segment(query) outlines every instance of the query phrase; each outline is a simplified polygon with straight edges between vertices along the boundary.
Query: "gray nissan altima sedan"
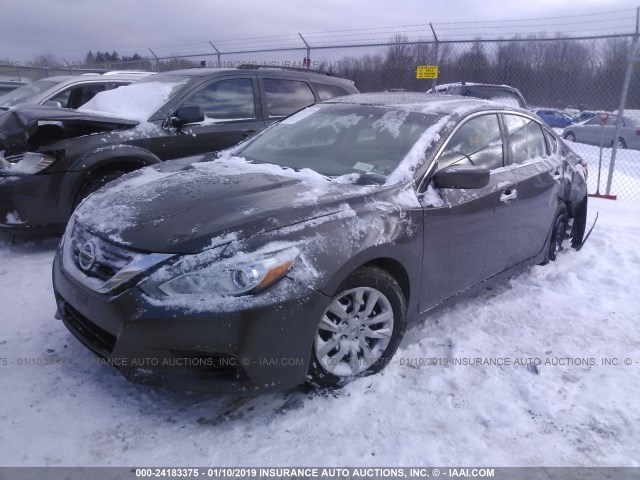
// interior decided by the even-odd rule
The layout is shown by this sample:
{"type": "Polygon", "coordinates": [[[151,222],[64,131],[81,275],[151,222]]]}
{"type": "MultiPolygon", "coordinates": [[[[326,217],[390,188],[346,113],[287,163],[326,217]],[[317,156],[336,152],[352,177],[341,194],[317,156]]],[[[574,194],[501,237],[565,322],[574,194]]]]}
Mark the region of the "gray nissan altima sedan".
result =
{"type": "Polygon", "coordinates": [[[378,372],[392,360],[408,324],[424,319],[433,310],[528,267],[553,260],[565,242],[580,248],[585,230],[587,195],[584,164],[555,134],[527,111],[481,100],[452,96],[386,93],[341,97],[303,109],[228,151],[178,160],[130,173],[87,198],[71,217],[54,263],[53,276],[59,318],[84,345],[116,367],[131,381],[190,388],[249,392],[288,388],[305,382],[324,387],[342,386],[353,378],[378,372]]]}

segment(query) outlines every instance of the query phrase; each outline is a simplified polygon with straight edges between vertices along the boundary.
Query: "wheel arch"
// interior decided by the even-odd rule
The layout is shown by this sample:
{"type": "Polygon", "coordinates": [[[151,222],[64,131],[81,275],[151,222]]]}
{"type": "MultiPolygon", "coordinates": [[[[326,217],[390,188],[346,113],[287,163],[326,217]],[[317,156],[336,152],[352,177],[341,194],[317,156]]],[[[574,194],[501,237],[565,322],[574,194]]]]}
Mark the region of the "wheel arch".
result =
{"type": "Polygon", "coordinates": [[[412,273],[408,267],[408,263],[385,249],[379,250],[374,248],[363,252],[351,259],[338,270],[324,287],[325,293],[331,296],[337,294],[340,286],[353,272],[364,267],[377,267],[389,273],[396,281],[402,290],[407,306],[411,305],[415,299],[415,295],[411,288],[412,273]]]}
{"type": "Polygon", "coordinates": [[[94,151],[78,159],[69,170],[74,174],[65,176],[58,193],[57,204],[58,208],[66,210],[70,216],[75,199],[84,182],[92,175],[113,170],[123,170],[129,172],[148,166],[161,163],[161,159],[145,149],[124,145],[118,145],[94,151]]]}

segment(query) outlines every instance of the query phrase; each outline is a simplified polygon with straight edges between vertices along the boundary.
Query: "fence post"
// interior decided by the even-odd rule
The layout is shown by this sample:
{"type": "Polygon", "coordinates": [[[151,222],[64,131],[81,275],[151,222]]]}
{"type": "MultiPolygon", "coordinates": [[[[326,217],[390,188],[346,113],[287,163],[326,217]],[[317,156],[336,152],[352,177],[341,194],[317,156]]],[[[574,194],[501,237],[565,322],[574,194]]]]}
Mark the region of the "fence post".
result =
{"type": "Polygon", "coordinates": [[[217,55],[217,68],[220,68],[221,66],[221,55],[219,51],[213,44],[210,40],[209,43],[215,51],[217,55]]]}
{"type": "Polygon", "coordinates": [[[155,53],[149,48],[147,49],[151,52],[155,59],[156,65],[156,72],[159,72],[160,70],[159,65],[160,67],[160,63],[159,59],[155,53]]]}
{"type": "MultiPolygon", "coordinates": [[[[636,31],[630,49],[627,66],[624,79],[618,112],[612,149],[606,188],[606,195],[610,195],[618,146],[618,140],[622,126],[624,109],[625,108],[627,96],[633,70],[633,66],[640,42],[639,41],[640,36],[638,32],[638,23],[636,23],[636,31]]],[[[640,15],[640,7],[637,8],[637,22],[640,15]]]]}
{"type": "Polygon", "coordinates": [[[307,56],[306,54],[307,61],[306,68],[310,68],[311,61],[310,60],[310,52],[311,48],[310,46],[301,34],[302,33],[298,33],[300,37],[306,46],[307,48],[307,56]]]}
{"type": "MultiPolygon", "coordinates": [[[[432,24],[430,22],[429,24],[430,26],[434,37],[435,43],[435,64],[438,65],[439,59],[438,61],[439,53],[439,41],[434,28],[432,24]]],[[[435,93],[435,89],[437,85],[437,78],[434,78],[432,82],[432,88],[434,93],[435,93]]]]}

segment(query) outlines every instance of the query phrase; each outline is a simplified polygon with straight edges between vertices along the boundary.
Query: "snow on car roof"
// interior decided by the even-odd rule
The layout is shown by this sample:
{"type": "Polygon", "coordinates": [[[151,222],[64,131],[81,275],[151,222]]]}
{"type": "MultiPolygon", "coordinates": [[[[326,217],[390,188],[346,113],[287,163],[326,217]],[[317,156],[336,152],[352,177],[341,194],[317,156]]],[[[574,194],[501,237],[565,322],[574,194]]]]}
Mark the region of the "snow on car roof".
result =
{"type": "Polygon", "coordinates": [[[329,100],[323,103],[338,103],[361,104],[365,105],[397,107],[397,108],[426,113],[443,114],[456,114],[465,113],[476,109],[497,108],[497,107],[504,108],[504,106],[492,101],[453,95],[444,96],[439,94],[435,94],[415,92],[385,92],[383,93],[367,93],[344,96],[329,100]]]}

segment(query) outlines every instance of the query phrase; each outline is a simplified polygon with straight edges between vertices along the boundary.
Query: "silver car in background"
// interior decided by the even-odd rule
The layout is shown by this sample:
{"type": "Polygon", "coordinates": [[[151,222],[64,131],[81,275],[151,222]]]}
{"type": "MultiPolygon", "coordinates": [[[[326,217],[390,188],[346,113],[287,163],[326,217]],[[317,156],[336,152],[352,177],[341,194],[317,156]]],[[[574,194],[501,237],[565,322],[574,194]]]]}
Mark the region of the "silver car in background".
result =
{"type": "MultiPolygon", "coordinates": [[[[565,140],[599,146],[601,139],[601,125],[599,116],[596,116],[585,122],[568,126],[563,131],[562,135],[565,140]]],[[[640,126],[638,126],[629,118],[623,116],[623,123],[617,141],[618,148],[640,150],[640,126]]],[[[604,147],[613,147],[615,139],[615,129],[618,116],[614,114],[610,114],[607,119],[604,126],[604,147]]]]}
{"type": "Polygon", "coordinates": [[[22,86],[10,92],[0,96],[0,111],[6,110],[10,108],[25,105],[41,105],[49,102],[53,102],[64,108],[76,109],[93,98],[97,93],[129,84],[151,74],[147,72],[109,72],[102,74],[88,74],[69,76],[57,76],[47,77],[22,86]]]}

